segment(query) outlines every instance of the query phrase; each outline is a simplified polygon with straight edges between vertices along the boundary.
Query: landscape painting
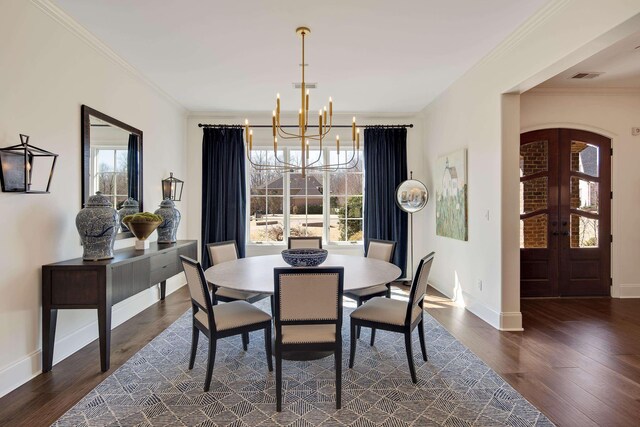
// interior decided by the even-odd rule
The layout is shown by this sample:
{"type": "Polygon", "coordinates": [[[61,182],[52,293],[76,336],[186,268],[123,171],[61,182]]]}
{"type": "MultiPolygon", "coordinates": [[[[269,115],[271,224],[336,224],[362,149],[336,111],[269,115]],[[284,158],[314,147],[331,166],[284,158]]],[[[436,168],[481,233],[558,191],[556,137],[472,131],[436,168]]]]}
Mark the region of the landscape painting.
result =
{"type": "Polygon", "coordinates": [[[436,190],[436,235],[465,241],[468,241],[467,200],[467,149],[461,149],[437,159],[435,184],[436,190]]]}

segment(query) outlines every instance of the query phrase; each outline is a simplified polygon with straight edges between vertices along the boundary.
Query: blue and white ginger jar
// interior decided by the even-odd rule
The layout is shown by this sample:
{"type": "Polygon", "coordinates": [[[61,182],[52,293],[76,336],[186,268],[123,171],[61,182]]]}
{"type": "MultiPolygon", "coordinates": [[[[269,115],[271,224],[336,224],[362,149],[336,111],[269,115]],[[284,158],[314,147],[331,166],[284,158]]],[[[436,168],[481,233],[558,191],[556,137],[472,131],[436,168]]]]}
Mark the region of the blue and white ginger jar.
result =
{"type": "Polygon", "coordinates": [[[128,232],[129,230],[128,228],[122,221],[126,216],[131,215],[138,213],[140,209],[138,201],[132,198],[127,198],[122,205],[122,206],[118,212],[120,221],[120,228],[122,232],[128,232]]]}
{"type": "Polygon", "coordinates": [[[163,221],[157,229],[158,235],[157,243],[174,243],[177,239],[177,231],[181,218],[181,213],[175,208],[175,204],[171,199],[167,198],[161,202],[160,207],[154,213],[162,217],[163,221]]]}
{"type": "Polygon", "coordinates": [[[76,217],[76,227],[81,238],[84,251],[83,256],[83,260],[101,260],[113,258],[113,248],[116,235],[120,226],[118,212],[114,209],[108,197],[104,196],[101,192],[96,192],[96,194],[90,197],[86,203],[84,208],[80,210],[76,217]]]}

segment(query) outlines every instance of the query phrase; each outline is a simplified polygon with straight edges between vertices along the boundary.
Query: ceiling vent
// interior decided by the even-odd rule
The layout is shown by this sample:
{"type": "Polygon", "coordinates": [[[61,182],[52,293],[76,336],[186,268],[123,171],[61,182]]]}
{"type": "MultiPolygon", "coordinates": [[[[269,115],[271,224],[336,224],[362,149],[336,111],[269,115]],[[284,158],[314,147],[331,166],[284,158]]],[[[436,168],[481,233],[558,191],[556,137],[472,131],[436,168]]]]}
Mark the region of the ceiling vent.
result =
{"type": "MultiPolygon", "coordinates": [[[[306,88],[309,89],[316,89],[318,84],[316,83],[309,82],[305,82],[306,88]]],[[[295,82],[294,81],[293,86],[296,89],[300,89],[302,85],[302,83],[300,82],[295,82]]]]}
{"type": "Polygon", "coordinates": [[[574,75],[569,78],[572,79],[593,79],[598,77],[604,73],[600,72],[582,72],[574,75]]]}

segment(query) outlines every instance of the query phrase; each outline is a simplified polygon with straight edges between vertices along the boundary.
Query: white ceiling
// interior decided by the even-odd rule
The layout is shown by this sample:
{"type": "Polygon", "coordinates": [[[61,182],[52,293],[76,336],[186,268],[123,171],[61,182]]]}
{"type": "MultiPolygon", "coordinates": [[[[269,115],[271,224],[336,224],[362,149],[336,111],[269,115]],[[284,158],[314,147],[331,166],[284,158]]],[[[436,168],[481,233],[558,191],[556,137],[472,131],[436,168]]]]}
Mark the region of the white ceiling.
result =
{"type": "Polygon", "coordinates": [[[640,32],[639,32],[610,46],[582,62],[574,66],[541,84],[537,87],[566,88],[640,88],[640,32]],[[571,79],[575,74],[584,72],[597,72],[604,73],[593,79],[571,79]]]}
{"type": "Polygon", "coordinates": [[[310,26],[311,33],[307,40],[307,82],[318,82],[319,88],[312,91],[311,107],[318,109],[333,95],[335,109],[344,112],[415,112],[420,110],[494,48],[548,0],[330,0],[314,1],[292,0],[228,0],[224,1],[196,0],[170,1],[142,0],[52,0],[60,7],[147,77],[188,109],[194,111],[269,111],[273,108],[276,91],[281,93],[283,110],[297,111],[300,104],[298,93],[291,84],[300,80],[300,41],[294,31],[297,26],[310,26]]]}

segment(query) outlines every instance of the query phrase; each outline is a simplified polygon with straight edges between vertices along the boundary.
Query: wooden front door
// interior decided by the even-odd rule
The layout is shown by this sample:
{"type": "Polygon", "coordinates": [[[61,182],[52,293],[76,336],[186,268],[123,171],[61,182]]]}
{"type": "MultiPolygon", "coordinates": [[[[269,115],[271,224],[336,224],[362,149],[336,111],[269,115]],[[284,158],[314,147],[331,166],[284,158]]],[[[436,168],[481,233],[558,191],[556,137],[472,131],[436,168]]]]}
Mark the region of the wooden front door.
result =
{"type": "Polygon", "coordinates": [[[571,129],[545,129],[521,134],[520,158],[520,220],[521,274],[521,297],[585,296],[610,295],[610,256],[611,140],[595,133],[571,129]]]}

